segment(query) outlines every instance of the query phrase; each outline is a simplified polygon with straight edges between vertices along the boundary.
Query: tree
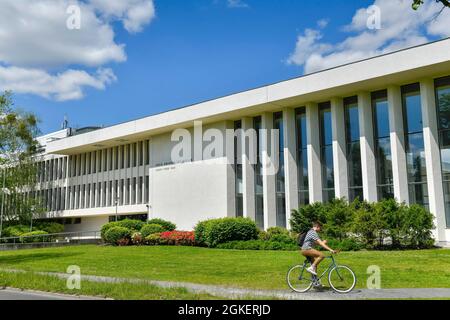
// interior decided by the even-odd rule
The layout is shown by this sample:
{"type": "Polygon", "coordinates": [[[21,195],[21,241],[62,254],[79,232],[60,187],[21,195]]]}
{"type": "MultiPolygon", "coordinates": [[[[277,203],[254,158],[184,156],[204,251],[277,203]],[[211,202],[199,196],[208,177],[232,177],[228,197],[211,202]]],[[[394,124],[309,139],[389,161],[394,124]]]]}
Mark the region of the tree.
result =
{"type": "MultiPolygon", "coordinates": [[[[413,0],[412,7],[415,10],[419,9],[422,4],[423,4],[425,0],[413,0]]],[[[443,6],[443,10],[445,7],[450,8],[450,0],[435,0],[437,4],[438,3],[441,3],[443,6]]]]}
{"type": "Polygon", "coordinates": [[[36,183],[37,170],[35,165],[36,155],[38,144],[35,138],[38,133],[37,123],[38,123],[36,116],[30,113],[22,111],[14,107],[14,105],[11,92],[6,92],[0,95],[0,201],[0,208],[2,215],[3,221],[17,221],[21,223],[29,222],[32,217],[32,213],[40,211],[35,195],[34,190],[36,183]]]}

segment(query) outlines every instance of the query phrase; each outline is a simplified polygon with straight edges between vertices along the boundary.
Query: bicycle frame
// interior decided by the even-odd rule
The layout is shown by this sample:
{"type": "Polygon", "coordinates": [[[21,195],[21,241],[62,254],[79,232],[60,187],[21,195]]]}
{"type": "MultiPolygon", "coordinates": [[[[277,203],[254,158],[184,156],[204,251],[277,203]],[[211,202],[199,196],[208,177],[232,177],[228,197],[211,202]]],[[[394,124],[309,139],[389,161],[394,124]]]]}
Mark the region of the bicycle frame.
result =
{"type": "MultiPolygon", "coordinates": [[[[324,258],[327,259],[331,259],[332,261],[325,271],[324,270],[320,276],[315,276],[311,274],[313,279],[313,281],[315,281],[319,280],[324,277],[324,275],[331,271],[333,268],[337,266],[336,262],[333,255],[331,255],[324,258]]],[[[308,272],[306,271],[307,265],[309,263],[312,263],[308,260],[310,259],[306,259],[303,264],[302,274],[299,276],[301,277],[303,276],[303,272],[308,272]]],[[[340,276],[338,272],[339,278],[340,276]]]]}

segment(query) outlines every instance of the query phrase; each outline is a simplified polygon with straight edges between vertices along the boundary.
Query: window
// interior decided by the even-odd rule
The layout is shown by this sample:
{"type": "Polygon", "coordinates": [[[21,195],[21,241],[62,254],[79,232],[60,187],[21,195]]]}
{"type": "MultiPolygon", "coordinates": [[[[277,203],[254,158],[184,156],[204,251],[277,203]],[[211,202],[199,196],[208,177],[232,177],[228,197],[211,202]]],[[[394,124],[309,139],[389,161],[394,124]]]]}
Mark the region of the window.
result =
{"type": "Polygon", "coordinates": [[[148,203],[149,201],[149,176],[147,176],[149,175],[145,176],[145,184],[144,195],[144,199],[145,203],[148,203]]]}
{"type": "Polygon", "coordinates": [[[331,109],[330,102],[327,102],[319,104],[320,137],[321,154],[322,172],[323,198],[323,202],[328,202],[335,197],[334,188],[334,176],[333,159],[332,136],[332,132],[331,109]]]}
{"type": "Polygon", "coordinates": [[[144,147],[145,153],[145,165],[149,165],[149,159],[150,145],[150,141],[148,140],[146,140],[145,145],[145,149],[144,147]]]}
{"type": "Polygon", "coordinates": [[[346,152],[348,171],[349,200],[350,202],[356,199],[363,200],[362,175],[361,163],[360,140],[359,115],[358,108],[358,101],[356,96],[344,99],[344,114],[345,120],[346,142],[346,152]]]}
{"type": "Polygon", "coordinates": [[[450,76],[444,78],[436,79],[435,83],[437,115],[441,160],[442,175],[445,206],[446,224],[447,228],[450,228],[450,76]]]}
{"type": "Polygon", "coordinates": [[[307,142],[307,126],[306,111],[304,107],[296,109],[296,134],[297,156],[298,180],[298,192],[299,206],[303,206],[309,204],[309,194],[308,171],[307,142]]]}
{"type": "Polygon", "coordinates": [[[372,93],[372,110],[374,134],[376,164],[377,176],[377,186],[378,200],[394,198],[393,181],[392,162],[390,138],[389,117],[389,107],[387,99],[387,90],[377,91],[372,93]]]}
{"type": "Polygon", "coordinates": [[[414,84],[402,87],[403,116],[405,137],[406,156],[409,194],[409,199],[411,204],[419,204],[428,208],[428,194],[426,174],[423,133],[420,88],[419,84],[414,84]]]}
{"type": "Polygon", "coordinates": [[[275,130],[278,130],[279,147],[278,150],[273,150],[279,152],[277,154],[279,167],[276,176],[276,225],[282,227],[286,227],[286,216],[285,181],[284,156],[284,131],[283,116],[282,112],[274,113],[273,122],[274,120],[273,126],[275,130]]]}
{"type": "Polygon", "coordinates": [[[143,151],[144,153],[143,147],[143,143],[141,140],[139,143],[139,166],[142,166],[143,164],[143,151]]]}
{"type": "Polygon", "coordinates": [[[253,126],[256,131],[256,146],[257,160],[255,165],[254,163],[255,181],[255,221],[258,227],[262,229],[264,228],[264,209],[263,202],[264,198],[263,191],[262,165],[261,150],[261,131],[260,133],[261,125],[261,117],[255,117],[253,120],[253,126]]]}
{"type": "Polygon", "coordinates": [[[235,173],[235,208],[237,217],[243,217],[243,186],[242,165],[242,150],[239,150],[239,146],[238,139],[241,139],[241,134],[235,134],[240,131],[242,127],[241,121],[235,121],[234,124],[235,135],[234,136],[234,162],[233,166],[235,173]]]}
{"type": "Polygon", "coordinates": [[[133,167],[136,167],[138,165],[137,152],[137,147],[138,149],[137,143],[134,143],[133,146],[133,150],[132,148],[133,154],[133,167]]]}

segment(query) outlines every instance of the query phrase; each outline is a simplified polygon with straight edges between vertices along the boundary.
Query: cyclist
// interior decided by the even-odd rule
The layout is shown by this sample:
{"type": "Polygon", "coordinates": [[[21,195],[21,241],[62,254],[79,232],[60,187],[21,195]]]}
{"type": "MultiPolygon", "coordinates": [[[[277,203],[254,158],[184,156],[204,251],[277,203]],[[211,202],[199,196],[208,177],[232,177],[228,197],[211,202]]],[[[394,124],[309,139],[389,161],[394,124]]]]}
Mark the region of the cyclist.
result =
{"type": "Polygon", "coordinates": [[[321,240],[318,234],[321,230],[321,225],[318,221],[314,222],[312,227],[306,234],[303,243],[301,247],[301,254],[308,258],[312,261],[312,265],[306,269],[307,271],[315,276],[317,275],[317,268],[320,263],[325,257],[323,253],[313,248],[317,244],[334,254],[336,251],[327,246],[327,240],[321,240]]]}

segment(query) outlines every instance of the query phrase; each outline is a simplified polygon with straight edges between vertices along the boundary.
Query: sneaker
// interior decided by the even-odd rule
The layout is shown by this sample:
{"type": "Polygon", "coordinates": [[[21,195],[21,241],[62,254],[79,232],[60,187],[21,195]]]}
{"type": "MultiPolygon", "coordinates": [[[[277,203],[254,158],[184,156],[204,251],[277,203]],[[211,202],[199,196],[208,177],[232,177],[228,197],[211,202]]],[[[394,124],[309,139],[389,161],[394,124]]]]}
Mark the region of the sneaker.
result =
{"type": "Polygon", "coordinates": [[[314,275],[317,275],[317,273],[314,267],[312,266],[310,266],[310,267],[306,269],[306,271],[314,275]]]}

